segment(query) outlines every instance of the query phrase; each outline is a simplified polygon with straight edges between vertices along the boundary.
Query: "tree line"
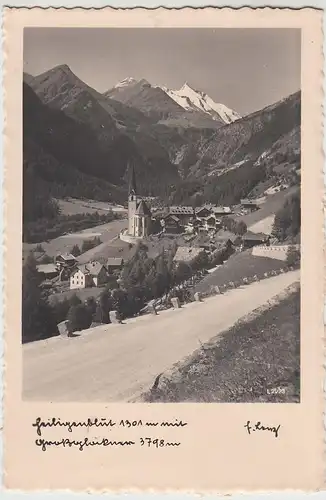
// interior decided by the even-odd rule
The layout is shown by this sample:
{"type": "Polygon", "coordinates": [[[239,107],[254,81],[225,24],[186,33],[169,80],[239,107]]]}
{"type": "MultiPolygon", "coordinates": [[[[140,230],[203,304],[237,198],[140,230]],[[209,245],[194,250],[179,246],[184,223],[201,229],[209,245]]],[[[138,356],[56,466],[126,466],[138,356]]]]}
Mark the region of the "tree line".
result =
{"type": "Polygon", "coordinates": [[[286,198],[284,204],[280,210],[276,213],[272,232],[272,236],[276,237],[280,242],[292,240],[299,237],[301,229],[301,203],[300,188],[294,194],[286,198]]]}

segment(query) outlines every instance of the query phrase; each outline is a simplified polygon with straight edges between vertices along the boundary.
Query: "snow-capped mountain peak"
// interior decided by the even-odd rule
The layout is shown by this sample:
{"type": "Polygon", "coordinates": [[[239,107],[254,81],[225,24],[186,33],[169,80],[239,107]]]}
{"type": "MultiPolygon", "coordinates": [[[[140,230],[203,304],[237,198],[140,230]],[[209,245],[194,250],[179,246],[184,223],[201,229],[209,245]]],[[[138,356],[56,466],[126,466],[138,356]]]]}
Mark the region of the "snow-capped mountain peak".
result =
{"type": "Polygon", "coordinates": [[[119,82],[113,87],[116,88],[124,87],[137,82],[138,81],[134,78],[132,77],[128,77],[119,82]]]}
{"type": "Polygon", "coordinates": [[[237,113],[223,104],[217,103],[204,92],[198,90],[194,90],[186,81],[179,90],[170,90],[163,87],[162,88],[171,98],[186,110],[190,110],[201,111],[210,115],[214,120],[221,120],[225,123],[228,124],[242,117],[237,113]]]}

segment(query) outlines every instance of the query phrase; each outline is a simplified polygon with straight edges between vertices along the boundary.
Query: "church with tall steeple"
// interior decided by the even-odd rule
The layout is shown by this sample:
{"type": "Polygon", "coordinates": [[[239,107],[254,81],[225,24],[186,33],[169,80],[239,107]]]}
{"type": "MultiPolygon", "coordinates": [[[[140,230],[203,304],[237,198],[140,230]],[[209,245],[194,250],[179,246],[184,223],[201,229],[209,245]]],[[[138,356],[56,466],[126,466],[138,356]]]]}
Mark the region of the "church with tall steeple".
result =
{"type": "Polygon", "coordinates": [[[129,191],[128,200],[128,235],[138,238],[142,238],[147,236],[151,234],[151,212],[145,201],[137,194],[136,177],[134,166],[132,164],[130,175],[129,191]]]}

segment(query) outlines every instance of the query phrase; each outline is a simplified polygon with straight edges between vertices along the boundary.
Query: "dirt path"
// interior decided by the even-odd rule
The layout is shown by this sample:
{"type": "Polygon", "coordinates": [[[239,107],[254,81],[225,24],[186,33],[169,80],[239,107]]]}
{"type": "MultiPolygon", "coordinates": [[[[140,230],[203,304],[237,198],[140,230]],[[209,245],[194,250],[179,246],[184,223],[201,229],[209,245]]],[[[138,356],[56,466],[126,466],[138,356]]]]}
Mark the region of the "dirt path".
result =
{"type": "Polygon", "coordinates": [[[30,344],[23,346],[23,399],[28,400],[67,401],[130,401],[152,386],[157,375],[168,370],[176,363],[188,356],[202,344],[229,328],[238,320],[264,304],[291,284],[299,280],[300,271],[293,271],[254,283],[244,288],[235,289],[224,294],[207,299],[201,303],[192,303],[178,310],[165,311],[156,316],[150,315],[128,320],[122,325],[107,325],[82,333],[80,337],[68,339],[55,338],[30,344]]]}

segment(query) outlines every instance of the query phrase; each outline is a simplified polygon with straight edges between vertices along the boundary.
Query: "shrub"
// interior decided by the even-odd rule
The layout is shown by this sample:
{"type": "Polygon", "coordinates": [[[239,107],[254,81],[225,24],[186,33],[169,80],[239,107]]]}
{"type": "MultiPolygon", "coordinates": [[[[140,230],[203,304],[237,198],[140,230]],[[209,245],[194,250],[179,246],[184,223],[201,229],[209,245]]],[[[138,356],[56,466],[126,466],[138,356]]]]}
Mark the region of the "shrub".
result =
{"type": "Polygon", "coordinates": [[[286,262],[288,266],[298,266],[300,265],[301,255],[300,248],[296,248],[295,246],[291,245],[288,249],[286,258],[286,262]]]}
{"type": "Polygon", "coordinates": [[[89,328],[92,320],[92,316],[86,306],[82,304],[78,304],[80,305],[71,306],[68,312],[67,319],[69,321],[69,325],[72,332],[89,328]]]}
{"type": "Polygon", "coordinates": [[[70,253],[75,257],[78,257],[81,253],[81,251],[78,245],[76,244],[75,244],[72,249],[70,253]]]}

